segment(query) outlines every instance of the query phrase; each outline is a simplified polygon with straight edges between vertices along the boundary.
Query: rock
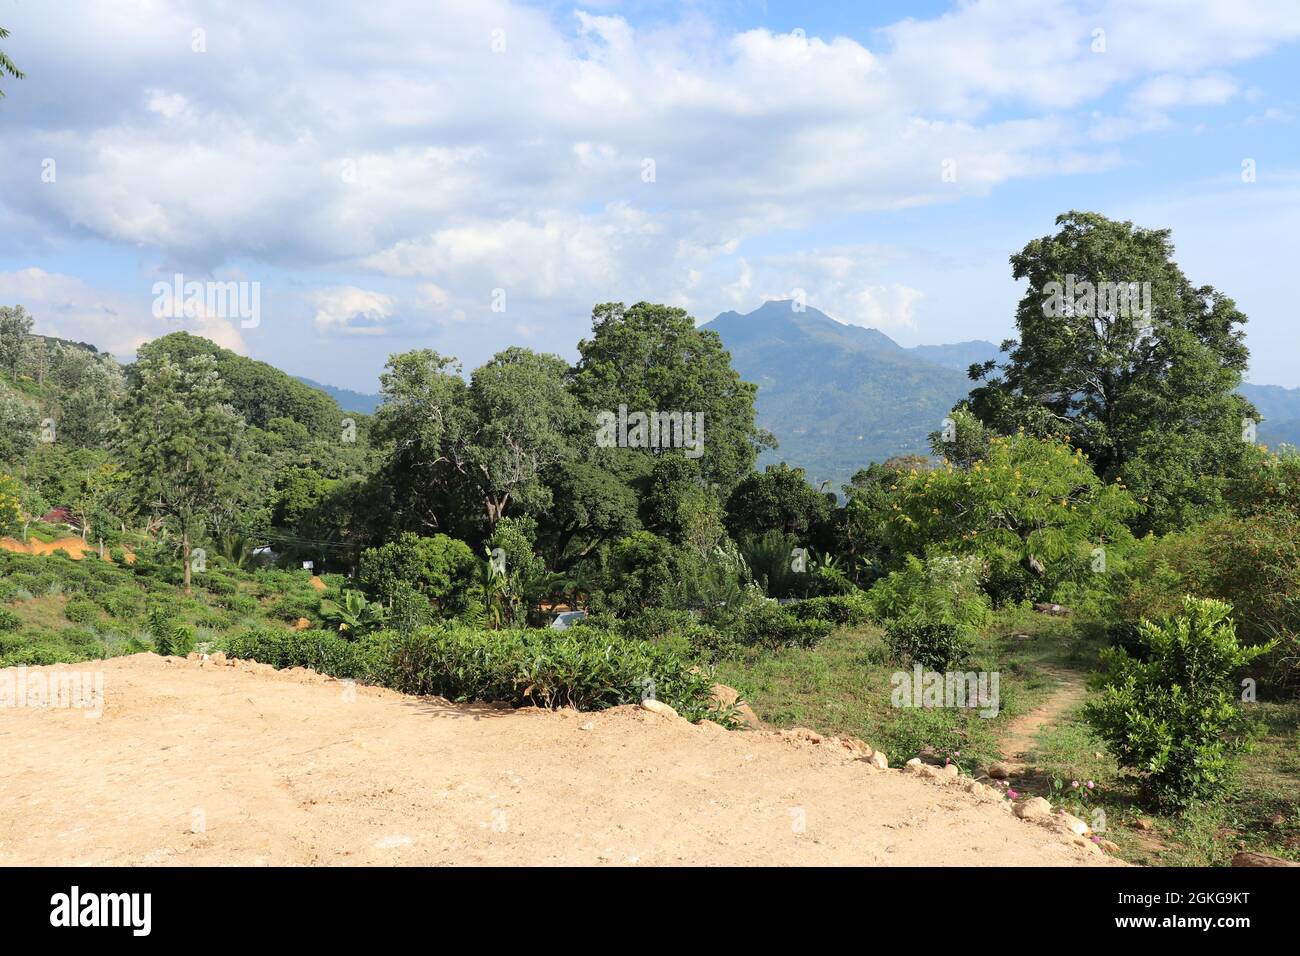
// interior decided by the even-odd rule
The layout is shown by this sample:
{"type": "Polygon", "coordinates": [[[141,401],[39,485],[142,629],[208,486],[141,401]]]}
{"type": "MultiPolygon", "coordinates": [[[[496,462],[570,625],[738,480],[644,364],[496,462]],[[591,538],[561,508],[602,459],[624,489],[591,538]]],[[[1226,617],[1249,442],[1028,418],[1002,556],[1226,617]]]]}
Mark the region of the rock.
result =
{"type": "Polygon", "coordinates": [[[1000,762],[995,762],[987,770],[988,776],[995,779],[1006,779],[1010,777],[1010,769],[1004,764],[1000,762]]]}
{"type": "Polygon", "coordinates": [[[224,652],[216,652],[207,658],[208,663],[214,666],[225,666],[227,663],[227,659],[224,652]]]}
{"type": "Polygon", "coordinates": [[[867,762],[878,769],[888,769],[888,762],[886,754],[878,750],[873,750],[871,756],[867,758],[867,762]]]}
{"type": "Polygon", "coordinates": [[[862,741],[856,738],[850,737],[835,737],[831,740],[838,744],[859,758],[866,759],[872,754],[873,749],[862,741]]]}
{"type": "Polygon", "coordinates": [[[580,725],[579,729],[583,731],[591,731],[595,729],[595,725],[592,721],[588,721],[580,725]]]}
{"type": "Polygon", "coordinates": [[[1043,602],[1039,602],[1034,604],[1035,611],[1053,616],[1068,616],[1071,612],[1069,609],[1059,604],[1043,602]]]}
{"type": "Polygon", "coordinates": [[[903,767],[903,771],[909,773],[919,773],[922,767],[924,766],[920,758],[915,757],[908,760],[903,767]]]}
{"type": "Polygon", "coordinates": [[[939,770],[940,774],[951,779],[956,779],[960,774],[960,768],[955,764],[947,764],[939,770]]]}
{"type": "Polygon", "coordinates": [[[723,708],[730,707],[742,726],[751,729],[759,729],[763,726],[762,722],[747,702],[741,698],[738,691],[726,685],[716,684],[712,687],[711,698],[716,705],[723,708]]]}
{"type": "Polygon", "coordinates": [[[196,661],[200,660],[200,656],[198,652],[192,651],[187,655],[186,660],[189,661],[196,661]]]}
{"type": "Polygon", "coordinates": [[[1120,847],[1115,843],[1107,839],[1100,839],[1097,844],[1103,851],[1114,854],[1120,852],[1120,847]]]}
{"type": "Polygon", "coordinates": [[[1050,817],[1052,809],[1050,802],[1041,797],[1032,797],[1017,803],[1014,808],[1015,815],[1021,819],[1030,820],[1044,819],[1050,817]]]}
{"type": "Polygon", "coordinates": [[[1063,811],[1058,811],[1058,816],[1062,824],[1071,832],[1078,836],[1086,836],[1090,829],[1089,825],[1083,820],[1063,811]]]}
{"type": "Polygon", "coordinates": [[[299,617],[292,626],[293,631],[300,631],[309,629],[311,626],[311,621],[304,617],[299,617]]]}
{"type": "Polygon", "coordinates": [[[677,719],[678,715],[675,709],[668,705],[660,701],[652,699],[642,700],[640,706],[643,709],[667,718],[677,719]]]}
{"type": "Polygon", "coordinates": [[[1138,818],[1134,824],[1135,828],[1144,831],[1150,831],[1154,829],[1154,823],[1148,818],[1138,818]]]}
{"type": "Polygon", "coordinates": [[[781,736],[793,740],[803,741],[814,744],[821,744],[824,738],[816,732],[808,728],[798,727],[781,731],[781,736]]]}

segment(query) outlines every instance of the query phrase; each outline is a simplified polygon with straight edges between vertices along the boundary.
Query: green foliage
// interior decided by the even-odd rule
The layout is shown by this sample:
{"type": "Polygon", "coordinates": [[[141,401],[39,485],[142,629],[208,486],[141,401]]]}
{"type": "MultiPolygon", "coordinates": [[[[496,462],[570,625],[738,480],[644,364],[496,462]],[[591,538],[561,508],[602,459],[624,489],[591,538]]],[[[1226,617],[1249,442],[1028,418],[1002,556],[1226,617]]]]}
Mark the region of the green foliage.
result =
{"type": "Polygon", "coordinates": [[[325,620],[336,625],[339,632],[350,638],[360,637],[382,628],[388,617],[388,609],[380,602],[368,602],[362,593],[354,590],[344,591],[339,602],[328,604],[321,602],[321,614],[325,620]]]}
{"type": "Polygon", "coordinates": [[[926,620],[951,624],[972,630],[987,626],[990,614],[989,602],[979,587],[982,565],[978,556],[936,555],[925,560],[909,555],[901,568],[876,583],[867,595],[874,619],[882,622],[916,614],[926,620]]]}
{"type": "Polygon", "coordinates": [[[1103,652],[1108,671],[1101,693],[1085,706],[1085,719],[1106,742],[1124,767],[1141,774],[1144,789],[1159,806],[1180,808],[1222,792],[1231,783],[1234,757],[1244,742],[1244,722],[1233,679],[1237,671],[1269,649],[1265,647],[1246,648],[1239,644],[1228,603],[1188,597],[1181,614],[1158,624],[1144,619],[1137,632],[1146,660],[1141,660],[1116,647],[1103,652]]]}
{"type": "Polygon", "coordinates": [[[73,623],[82,624],[89,623],[99,617],[99,608],[91,601],[78,598],[69,601],[64,609],[64,616],[73,623]]]}
{"type": "Polygon", "coordinates": [[[190,629],[173,620],[170,612],[163,607],[155,606],[149,610],[147,617],[147,630],[154,643],[154,649],[157,654],[164,656],[185,656],[194,646],[194,635],[190,629]]]}
{"type": "Polygon", "coordinates": [[[1040,434],[1065,428],[1072,445],[1081,448],[1104,481],[1123,478],[1148,505],[1138,524],[1141,530],[1171,531],[1221,511],[1224,482],[1240,468],[1248,452],[1241,438],[1241,422],[1254,408],[1235,393],[1249,358],[1240,326],[1246,320],[1233,301],[1209,286],[1195,287],[1174,262],[1169,230],[1146,230],[1093,213],[1072,211],[1057,217],[1058,233],[1030,241],[1012,260],[1014,278],[1029,281],[1016,313],[1019,341],[1005,344],[1009,359],[999,368],[992,360],[977,371],[986,382],[971,392],[970,407],[983,422],[1004,433],[1023,427],[1040,434]],[[1103,294],[1086,299],[1083,283],[1149,283],[1149,301],[1126,307],[1103,294]],[[1077,301],[1062,302],[1061,288],[1072,282],[1069,292],[1077,301]]]}
{"type": "Polygon", "coordinates": [[[807,599],[788,606],[788,610],[796,617],[802,620],[815,619],[831,622],[836,625],[857,625],[867,622],[873,615],[873,607],[867,596],[859,591],[843,596],[826,596],[807,599]]]}
{"type": "MultiPolygon", "coordinates": [[[[572,375],[572,391],[580,407],[589,415],[593,431],[597,412],[615,413],[622,404],[631,412],[675,412],[703,414],[706,437],[697,460],[699,472],[706,484],[715,484],[725,493],[752,470],[758,449],[773,443],[771,437],[756,427],[754,404],[757,386],[740,380],[717,334],[697,327],[692,317],[682,309],[642,302],[629,306],[619,303],[604,303],[594,308],[592,337],[578,343],[580,357],[572,375]]],[[[622,449],[630,455],[652,456],[654,449],[622,449]]]]}
{"type": "Polygon", "coordinates": [[[7,609],[0,608],[0,632],[14,631],[21,626],[21,619],[13,612],[7,609]]]}
{"type": "MultiPolygon", "coordinates": [[[[892,518],[886,525],[886,533],[895,552],[917,554],[932,550],[980,554],[987,563],[991,575],[1005,579],[1013,565],[1033,568],[1045,594],[1066,580],[1084,578],[1093,573],[1096,549],[1125,543],[1130,537],[1124,522],[1138,511],[1138,505],[1119,482],[1104,486],[1087,462],[1081,450],[1052,439],[1023,434],[989,439],[987,457],[962,470],[951,464],[926,472],[912,471],[898,478],[892,518]]],[[[1017,599],[1038,595],[1018,594],[1017,599]]]]}
{"type": "Polygon", "coordinates": [[[306,667],[341,679],[368,680],[379,666],[378,648],[371,640],[352,641],[335,631],[309,630],[290,632],[266,629],[253,629],[225,638],[220,645],[229,657],[257,660],[277,668],[306,667]]]}
{"type": "Polygon", "coordinates": [[[446,612],[454,614],[465,608],[478,563],[468,545],[442,534],[424,537],[407,532],[381,547],[369,549],[362,554],[358,574],[359,582],[383,601],[391,601],[403,585],[417,589],[446,612]]]}
{"type": "Polygon", "coordinates": [[[728,718],[711,703],[712,675],[704,668],[693,668],[677,655],[648,642],[627,639],[593,628],[575,628],[565,632],[545,630],[485,631],[453,625],[401,634],[389,631],[352,643],[331,632],[307,631],[291,634],[253,630],[226,640],[225,649],[231,656],[255,659],[279,667],[306,666],[337,677],[373,680],[405,693],[440,696],[463,701],[479,700],[589,710],[639,702],[647,694],[667,703],[689,720],[728,718]]]}
{"type": "Polygon", "coordinates": [[[737,540],[760,536],[775,529],[808,549],[818,542],[832,509],[831,497],[820,493],[808,484],[804,470],[782,464],[768,466],[763,473],[752,473],[741,480],[728,499],[726,505],[728,533],[737,540]]]}
{"type": "Polygon", "coordinates": [[[591,597],[592,609],[599,611],[607,611],[621,617],[626,617],[652,607],[681,607],[678,593],[681,553],[671,542],[648,531],[638,531],[619,541],[612,550],[608,571],[603,588],[591,597]]]}
{"type": "Polygon", "coordinates": [[[885,639],[894,660],[900,664],[915,663],[929,670],[946,671],[963,663],[972,651],[971,629],[955,622],[931,618],[920,612],[908,612],[885,623],[885,639]]]}

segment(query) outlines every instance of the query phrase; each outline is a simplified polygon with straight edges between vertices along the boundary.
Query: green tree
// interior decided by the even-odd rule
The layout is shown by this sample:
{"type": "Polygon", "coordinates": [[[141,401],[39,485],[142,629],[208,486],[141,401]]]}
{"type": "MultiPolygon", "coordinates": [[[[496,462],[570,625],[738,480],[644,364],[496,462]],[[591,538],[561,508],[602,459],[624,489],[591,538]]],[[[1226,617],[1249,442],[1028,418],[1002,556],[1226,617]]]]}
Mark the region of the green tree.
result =
{"type": "Polygon", "coordinates": [[[577,417],[575,404],[565,388],[566,365],[560,358],[511,347],[475,371],[467,385],[455,360],[426,349],[392,357],[380,381],[386,400],[374,419],[374,436],[389,447],[385,470],[404,506],[423,526],[445,526],[459,501],[476,501],[490,529],[512,508],[524,512],[544,510],[552,501],[544,474],[571,454],[568,436],[577,417]],[[423,504],[409,504],[414,497],[423,504]]]}
{"type": "Polygon", "coordinates": [[[22,462],[37,442],[39,431],[39,415],[36,408],[22,394],[0,382],[0,464],[15,465],[22,462]]]}
{"type": "Polygon", "coordinates": [[[1053,439],[1018,434],[990,439],[987,458],[961,470],[950,463],[929,471],[909,471],[897,479],[891,519],[885,524],[886,542],[896,553],[921,555],[928,552],[979,553],[989,560],[995,574],[1008,573],[1017,565],[1038,576],[1046,590],[1068,577],[1089,573],[1098,559],[1094,550],[1130,537],[1124,522],[1137,512],[1137,504],[1119,482],[1104,484],[1095,474],[1082,450],[1053,439]]]}
{"type": "MultiPolygon", "coordinates": [[[[24,73],[18,69],[11,59],[2,51],[0,51],[0,71],[16,79],[24,79],[24,73]]],[[[10,31],[0,27],[0,39],[7,39],[10,35],[10,31]]],[[[0,89],[0,98],[4,97],[4,92],[0,89]]]]}
{"type": "MultiPolygon", "coordinates": [[[[20,364],[26,350],[34,319],[27,313],[21,304],[12,307],[0,306],[0,365],[8,371],[12,381],[17,382],[20,364]]],[[[0,52],[0,63],[4,55],[0,52]]]]}
{"type": "Polygon", "coordinates": [[[738,540],[775,529],[809,547],[819,540],[833,508],[833,496],[822,494],[808,484],[803,468],[792,468],[783,462],[768,466],[763,473],[752,473],[740,482],[727,500],[727,527],[732,537],[738,540]]]}
{"type": "MultiPolygon", "coordinates": [[[[696,328],[694,319],[682,309],[642,302],[626,308],[622,303],[604,303],[593,309],[593,335],[579,343],[580,358],[572,373],[572,391],[588,418],[590,431],[584,440],[594,444],[597,428],[596,415],[602,412],[616,414],[621,404],[630,412],[703,414],[703,436],[698,460],[702,479],[726,493],[751,471],[759,451],[775,444],[770,435],[756,427],[754,403],[757,387],[740,379],[717,333],[696,328]]],[[[657,449],[625,449],[629,451],[653,456],[657,449]]]]}
{"type": "Polygon", "coordinates": [[[1149,505],[1140,527],[1159,531],[1180,526],[1221,508],[1222,481],[1240,467],[1248,446],[1242,441],[1243,419],[1255,416],[1252,406],[1235,393],[1249,355],[1240,326],[1247,320],[1233,301],[1209,286],[1194,286],[1174,262],[1169,230],[1143,229],[1093,213],[1072,211],[1057,217],[1058,233],[1033,240],[1011,259],[1014,278],[1029,280],[1015,317],[1020,338],[1002,344],[1008,361],[972,367],[972,378],[985,381],[971,392],[970,408],[982,422],[1006,434],[1021,426],[1037,434],[1063,433],[1087,454],[1098,474],[1108,481],[1121,476],[1149,505]]]}
{"type": "Polygon", "coordinates": [[[217,371],[216,362],[210,355],[193,355],[182,366],[164,354],[144,354],[132,368],[132,386],[128,394],[116,446],[138,505],[175,522],[180,535],[184,562],[184,582],[187,593],[191,586],[191,545],[202,522],[230,494],[230,486],[241,479],[236,455],[245,423],[227,400],[228,392],[217,371]]]}
{"type": "Polygon", "coordinates": [[[381,599],[392,602],[404,588],[413,588],[439,604],[444,611],[455,612],[464,608],[467,593],[472,585],[478,562],[470,548],[463,542],[441,534],[425,537],[406,532],[394,541],[365,551],[361,556],[358,577],[360,583],[381,599]]]}

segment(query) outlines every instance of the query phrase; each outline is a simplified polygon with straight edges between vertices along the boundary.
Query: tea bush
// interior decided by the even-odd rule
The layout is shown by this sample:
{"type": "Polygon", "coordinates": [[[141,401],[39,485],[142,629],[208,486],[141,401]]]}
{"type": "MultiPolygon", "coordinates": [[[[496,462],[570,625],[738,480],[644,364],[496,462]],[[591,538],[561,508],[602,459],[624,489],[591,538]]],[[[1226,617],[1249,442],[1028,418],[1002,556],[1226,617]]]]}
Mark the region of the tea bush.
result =
{"type": "Polygon", "coordinates": [[[1231,616],[1231,606],[1221,601],[1187,597],[1182,613],[1159,624],[1143,619],[1137,632],[1147,660],[1141,660],[1116,647],[1102,652],[1108,671],[1100,695],[1085,704],[1084,718],[1108,744],[1122,766],[1140,775],[1143,790],[1160,807],[1179,808],[1222,792],[1231,782],[1235,755],[1245,741],[1245,725],[1233,678],[1238,670],[1271,648],[1267,645],[1251,648],[1240,646],[1231,616]]]}

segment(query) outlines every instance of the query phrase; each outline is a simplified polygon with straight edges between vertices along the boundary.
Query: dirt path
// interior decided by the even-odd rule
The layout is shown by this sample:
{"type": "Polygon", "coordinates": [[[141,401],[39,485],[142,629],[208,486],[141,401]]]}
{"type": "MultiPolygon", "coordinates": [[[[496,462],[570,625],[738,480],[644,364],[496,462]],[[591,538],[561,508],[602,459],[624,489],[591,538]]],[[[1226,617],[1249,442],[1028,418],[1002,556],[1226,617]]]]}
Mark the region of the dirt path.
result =
{"type": "Polygon", "coordinates": [[[1049,698],[1038,707],[1014,720],[1008,725],[1002,743],[1003,763],[1013,774],[1023,772],[1029,764],[1036,745],[1036,737],[1041,729],[1052,724],[1068,711],[1083,701],[1087,691],[1085,678],[1077,673],[1045,665],[1044,672],[1057,681],[1058,685],[1049,698]]]}
{"type": "MultiPolygon", "coordinates": [[[[998,798],[968,793],[956,783],[872,768],[840,743],[766,731],[728,732],[626,707],[592,714],[461,706],[338,682],[306,671],[273,672],[261,665],[215,666],[146,654],[89,664],[104,675],[104,713],[93,719],[74,709],[0,706],[0,864],[826,864],[1105,865],[1114,862],[1060,832],[1016,819],[998,798]]],[[[65,669],[30,668],[22,678],[65,669]]],[[[15,669],[0,672],[0,682],[18,679],[15,669]]]]}

